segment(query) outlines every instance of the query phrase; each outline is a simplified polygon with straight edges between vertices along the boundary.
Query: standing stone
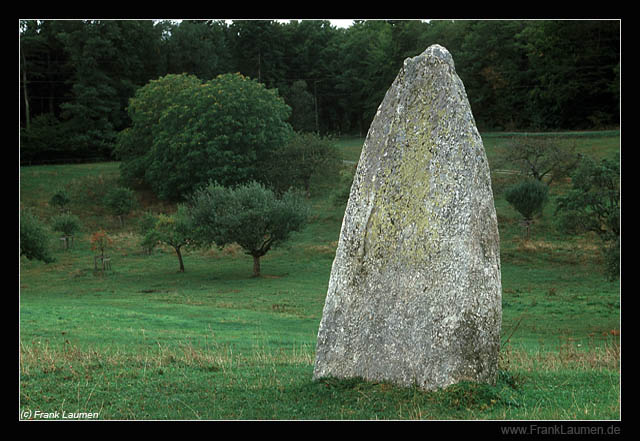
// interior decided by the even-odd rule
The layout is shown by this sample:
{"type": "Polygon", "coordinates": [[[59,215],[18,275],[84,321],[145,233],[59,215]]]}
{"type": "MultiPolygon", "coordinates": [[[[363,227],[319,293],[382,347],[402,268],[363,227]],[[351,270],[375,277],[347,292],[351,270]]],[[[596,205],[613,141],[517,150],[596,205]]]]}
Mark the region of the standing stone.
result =
{"type": "Polygon", "coordinates": [[[344,217],[319,331],[313,377],[361,378],[374,381],[388,381],[407,386],[416,385],[427,390],[445,387],[463,380],[494,383],[496,377],[501,321],[501,279],[499,253],[499,236],[488,165],[482,141],[475,124],[463,84],[457,74],[450,54],[443,46],[433,45],[419,56],[408,58],[381,103],[366,137],[344,217]]]}

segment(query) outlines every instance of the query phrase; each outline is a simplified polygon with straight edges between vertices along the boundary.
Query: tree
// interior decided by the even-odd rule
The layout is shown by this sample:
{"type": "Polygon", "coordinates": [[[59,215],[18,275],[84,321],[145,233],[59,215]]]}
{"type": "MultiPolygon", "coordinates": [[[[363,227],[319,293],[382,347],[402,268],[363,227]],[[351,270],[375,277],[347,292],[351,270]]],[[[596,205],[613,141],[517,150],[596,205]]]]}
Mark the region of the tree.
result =
{"type": "Polygon", "coordinates": [[[559,216],[559,224],[562,230],[569,233],[581,233],[589,231],[596,233],[602,240],[606,262],[606,274],[611,279],[615,278],[619,272],[620,220],[620,168],[618,160],[603,159],[599,163],[585,156],[572,176],[572,189],[566,194],[558,198],[556,212],[559,216]]]}
{"type": "Polygon", "coordinates": [[[132,117],[133,123],[120,150],[126,152],[122,157],[125,169],[130,168],[132,176],[144,169],[144,179],[161,199],[177,200],[184,199],[200,185],[205,185],[210,180],[215,180],[224,185],[234,185],[254,179],[258,176],[262,165],[275,149],[286,143],[292,134],[291,126],[286,122],[290,109],[278,95],[277,91],[267,89],[261,84],[239,74],[224,74],[202,84],[197,84],[190,76],[174,76],[170,80],[157,82],[150,89],[136,96],[145,97],[144,101],[133,103],[145,115],[139,120],[132,117]],[[145,147],[135,147],[139,139],[145,143],[151,140],[151,147],[146,153],[142,153],[145,147]],[[179,84],[168,92],[163,85],[179,84]],[[128,166],[130,161],[138,162],[133,167],[128,166]],[[152,125],[144,124],[148,120],[152,125]]]}
{"type": "Polygon", "coordinates": [[[512,137],[503,152],[501,160],[505,163],[517,167],[524,175],[549,185],[554,181],[567,177],[579,162],[580,157],[575,151],[575,143],[569,145],[561,143],[560,139],[544,136],[534,135],[512,137]]]}
{"type": "Polygon", "coordinates": [[[174,104],[177,96],[195,94],[202,83],[196,76],[183,74],[177,75],[169,74],[156,80],[152,80],[137,90],[134,96],[130,99],[127,109],[131,123],[131,127],[125,129],[119,133],[115,151],[116,157],[121,161],[120,170],[123,178],[129,182],[145,178],[145,174],[154,159],[151,154],[154,142],[154,136],[160,132],[160,119],[170,106],[174,104]]]}
{"type": "Polygon", "coordinates": [[[508,188],[505,192],[505,198],[523,217],[525,222],[527,234],[527,240],[529,237],[529,231],[535,215],[541,212],[547,200],[548,192],[548,186],[537,180],[529,179],[520,182],[508,188]]]}
{"type": "Polygon", "coordinates": [[[176,213],[170,216],[163,214],[158,216],[152,231],[147,234],[153,234],[156,239],[174,248],[179,262],[179,271],[184,273],[185,269],[181,250],[183,246],[190,244],[193,231],[190,220],[188,216],[186,206],[179,205],[176,213]]]}
{"type": "Polygon", "coordinates": [[[303,196],[294,191],[288,191],[280,198],[261,184],[254,181],[234,188],[225,187],[213,182],[196,192],[190,201],[189,210],[194,227],[194,235],[201,244],[216,244],[221,247],[227,244],[236,243],[242,247],[248,255],[253,256],[253,277],[260,277],[260,259],[273,247],[287,240],[292,232],[300,230],[306,222],[308,215],[308,210],[303,196]]]}
{"type": "Polygon", "coordinates": [[[22,210],[20,214],[20,256],[24,255],[28,260],[39,260],[49,264],[55,260],[51,253],[49,233],[46,227],[37,217],[27,210],[22,210]]]}
{"type": "Polygon", "coordinates": [[[99,256],[94,256],[94,269],[97,269],[97,262],[99,259],[102,263],[103,271],[107,267],[108,257],[109,256],[105,257],[104,253],[107,248],[112,245],[113,241],[106,231],[102,229],[99,229],[92,234],[90,241],[92,250],[101,252],[99,256]]]}
{"type": "Polygon", "coordinates": [[[113,242],[111,238],[110,238],[105,230],[100,229],[92,234],[90,241],[91,245],[91,249],[94,251],[99,251],[101,256],[104,257],[104,252],[108,246],[110,246],[113,242]]]}

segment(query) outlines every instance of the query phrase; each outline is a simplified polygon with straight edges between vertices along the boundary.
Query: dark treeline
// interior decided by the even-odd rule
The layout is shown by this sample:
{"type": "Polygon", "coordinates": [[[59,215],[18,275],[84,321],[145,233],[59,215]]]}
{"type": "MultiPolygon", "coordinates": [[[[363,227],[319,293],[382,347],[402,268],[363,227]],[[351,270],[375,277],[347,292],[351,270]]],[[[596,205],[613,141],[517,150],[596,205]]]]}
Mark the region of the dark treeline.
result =
{"type": "Polygon", "coordinates": [[[90,20],[20,21],[21,162],[25,163],[61,160],[111,158],[117,133],[129,125],[126,105],[137,89],[151,80],[172,73],[190,73],[205,81],[225,72],[239,72],[277,90],[293,110],[289,121],[296,130],[335,134],[352,134],[364,136],[378,106],[406,57],[417,55],[435,42],[448,48],[454,57],[456,68],[465,85],[480,130],[561,130],[611,128],[619,125],[620,41],[620,21],[603,21],[357,21],[347,29],[332,27],[328,21],[310,20],[285,23],[264,20],[220,21],[198,21],[90,20]]]}

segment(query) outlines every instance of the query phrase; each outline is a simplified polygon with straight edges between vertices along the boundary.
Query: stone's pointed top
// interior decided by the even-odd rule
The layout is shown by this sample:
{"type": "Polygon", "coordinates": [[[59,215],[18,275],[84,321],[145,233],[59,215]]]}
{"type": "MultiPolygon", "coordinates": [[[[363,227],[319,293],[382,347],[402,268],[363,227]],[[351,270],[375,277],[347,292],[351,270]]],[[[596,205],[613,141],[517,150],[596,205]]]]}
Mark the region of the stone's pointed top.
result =
{"type": "Polygon", "coordinates": [[[404,63],[415,62],[419,59],[434,57],[446,63],[453,69],[455,69],[453,58],[449,51],[444,47],[437,44],[433,44],[426,49],[423,53],[415,57],[411,58],[407,58],[404,63]]]}
{"type": "Polygon", "coordinates": [[[424,54],[428,56],[432,56],[436,57],[449,64],[453,67],[454,65],[453,58],[449,51],[445,47],[435,44],[430,46],[425,50],[424,54]]]}

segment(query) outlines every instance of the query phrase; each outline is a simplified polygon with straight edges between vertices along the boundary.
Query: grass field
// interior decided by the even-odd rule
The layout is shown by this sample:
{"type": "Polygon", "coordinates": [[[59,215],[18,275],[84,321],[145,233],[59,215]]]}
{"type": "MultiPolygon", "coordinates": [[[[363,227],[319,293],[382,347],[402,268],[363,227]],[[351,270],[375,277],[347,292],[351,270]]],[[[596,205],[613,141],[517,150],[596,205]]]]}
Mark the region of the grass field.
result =
{"type": "MultiPolygon", "coordinates": [[[[73,192],[72,212],[80,217],[84,227],[70,250],[64,250],[53,235],[56,262],[48,264],[20,258],[19,349],[20,388],[19,405],[20,419],[64,418],[197,420],[202,419],[334,419],[615,420],[620,418],[620,283],[605,280],[598,238],[592,235],[564,236],[556,231],[553,220],[553,199],[567,188],[564,182],[551,188],[551,202],[532,230],[530,240],[524,240],[517,213],[496,193],[501,243],[503,299],[503,322],[499,377],[496,386],[461,383],[435,393],[354,379],[312,382],[315,343],[343,212],[330,201],[331,187],[319,185],[312,195],[312,223],[283,247],[270,251],[262,260],[262,278],[251,278],[252,259],[237,248],[188,250],[184,254],[186,273],[178,272],[178,261],[170,248],[161,248],[146,256],[138,242],[135,223],[144,210],[171,211],[174,207],[139,192],[140,207],[122,226],[96,203],[102,190],[118,180],[118,163],[22,167],[20,171],[20,204],[47,221],[56,211],[47,203],[56,188],[67,185],[73,192]],[[95,271],[88,236],[101,226],[113,237],[111,271],[95,271]]],[[[566,135],[563,139],[576,143],[579,151],[599,158],[619,153],[619,132],[566,135]]],[[[338,140],[344,160],[357,160],[363,139],[338,140]]],[[[484,139],[490,163],[505,136],[485,133],[484,139]]]]}

